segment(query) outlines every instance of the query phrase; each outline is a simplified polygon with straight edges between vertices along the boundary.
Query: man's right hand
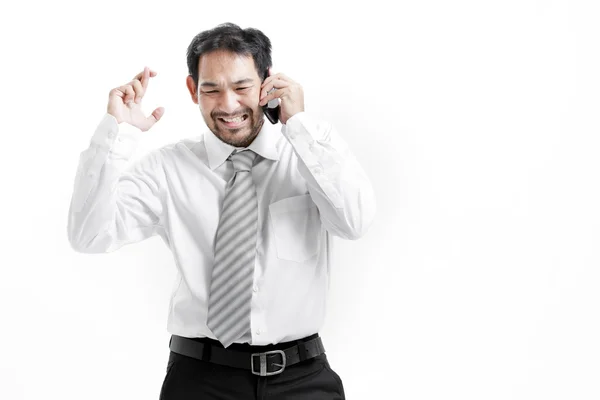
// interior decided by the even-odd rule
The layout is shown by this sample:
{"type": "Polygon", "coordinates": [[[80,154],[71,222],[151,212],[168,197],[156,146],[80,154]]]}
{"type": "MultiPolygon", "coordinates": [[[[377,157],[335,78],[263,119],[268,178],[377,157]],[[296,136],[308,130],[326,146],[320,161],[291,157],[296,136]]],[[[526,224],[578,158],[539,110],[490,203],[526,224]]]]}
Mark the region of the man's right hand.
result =
{"type": "Polygon", "coordinates": [[[141,109],[141,101],[147,89],[150,78],[157,75],[156,71],[152,71],[146,66],[143,71],[136,75],[131,82],[122,86],[112,89],[109,94],[109,100],[107,108],[107,112],[116,118],[118,123],[125,122],[140,129],[142,131],[147,131],[164,115],[164,107],[157,107],[150,116],[146,117],[141,109]]]}

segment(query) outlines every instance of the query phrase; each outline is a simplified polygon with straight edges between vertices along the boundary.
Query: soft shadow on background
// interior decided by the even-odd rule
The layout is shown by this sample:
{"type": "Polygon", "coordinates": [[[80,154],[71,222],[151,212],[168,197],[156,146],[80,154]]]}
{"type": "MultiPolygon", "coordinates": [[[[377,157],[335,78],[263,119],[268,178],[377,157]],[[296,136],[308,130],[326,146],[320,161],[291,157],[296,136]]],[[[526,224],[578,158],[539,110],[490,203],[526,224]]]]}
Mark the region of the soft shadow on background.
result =
{"type": "Polygon", "coordinates": [[[174,268],[170,252],[158,237],[101,256],[74,253],[66,237],[67,215],[79,154],[88,147],[93,131],[106,110],[109,89],[127,82],[146,65],[158,71],[143,102],[147,112],[164,105],[165,117],[144,137],[137,154],[200,133],[205,129],[199,112],[186,93],[186,47],[197,32],[227,21],[260,29],[272,39],[274,68],[304,85],[306,110],[335,124],[373,181],[379,213],[367,236],[356,242],[337,241],[326,327],[321,332],[332,367],[342,376],[348,399],[520,399],[599,399],[600,280],[600,134],[600,4],[590,1],[531,1],[480,2],[462,1],[373,2],[351,5],[347,2],[258,3],[234,2],[183,6],[177,2],[37,2],[7,6],[0,17],[3,61],[0,77],[3,130],[0,162],[4,224],[0,265],[0,391],[6,399],[157,399],[168,356],[167,310],[174,268]]]}

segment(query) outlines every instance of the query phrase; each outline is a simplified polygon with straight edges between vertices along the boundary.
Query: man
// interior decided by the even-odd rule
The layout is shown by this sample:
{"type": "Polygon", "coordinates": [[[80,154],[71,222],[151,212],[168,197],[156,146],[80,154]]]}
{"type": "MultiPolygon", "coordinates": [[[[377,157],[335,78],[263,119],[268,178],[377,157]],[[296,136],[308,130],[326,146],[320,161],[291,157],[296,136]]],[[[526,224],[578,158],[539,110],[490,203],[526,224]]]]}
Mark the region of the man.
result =
{"type": "Polygon", "coordinates": [[[375,215],[375,200],[370,182],[345,142],[330,124],[314,119],[304,111],[303,87],[283,74],[270,75],[271,43],[260,30],[223,24],[197,35],[189,46],[187,87],[209,130],[204,135],[163,146],[130,163],[137,141],[163,116],[164,108],[157,108],[147,118],[141,110],[142,99],[155,72],[146,67],[131,82],[110,91],[107,111],[92,137],[90,147],[81,154],[68,220],[69,241],[76,252],[105,253],[159,234],[173,253],[177,272],[168,321],[171,351],[160,398],[167,400],[202,399],[344,399],[344,389],[339,376],[330,368],[319,333],[323,323],[329,277],[332,236],[355,240],[365,234],[375,215]],[[280,105],[276,115],[282,124],[265,121],[263,107],[274,101],[280,105]]]}

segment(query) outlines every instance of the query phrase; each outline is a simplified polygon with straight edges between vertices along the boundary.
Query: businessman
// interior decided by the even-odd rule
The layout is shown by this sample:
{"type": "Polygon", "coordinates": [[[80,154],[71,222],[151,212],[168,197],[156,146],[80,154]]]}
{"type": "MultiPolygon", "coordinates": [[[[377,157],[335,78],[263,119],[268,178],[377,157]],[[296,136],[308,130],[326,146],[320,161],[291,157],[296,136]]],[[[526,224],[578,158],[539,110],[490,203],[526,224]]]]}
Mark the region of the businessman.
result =
{"type": "MultiPolygon", "coordinates": [[[[371,183],[346,143],[332,125],[305,112],[302,86],[282,73],[271,74],[271,42],[261,31],[228,23],[197,34],[188,47],[186,85],[209,130],[153,150],[138,159],[131,160],[137,144],[166,112],[161,106],[147,116],[140,107],[156,72],[146,67],[128,83],[110,90],[107,110],[93,134],[89,148],[81,153],[68,215],[68,238],[74,250],[84,253],[107,253],[158,234],[173,253],[177,276],[168,314],[169,360],[159,399],[168,400],[214,399],[345,399],[342,381],[329,364],[319,332],[324,321],[331,266],[332,237],[354,240],[364,235],[373,220],[376,207],[371,183]]],[[[351,351],[360,351],[362,344],[358,343],[351,351]]]]}

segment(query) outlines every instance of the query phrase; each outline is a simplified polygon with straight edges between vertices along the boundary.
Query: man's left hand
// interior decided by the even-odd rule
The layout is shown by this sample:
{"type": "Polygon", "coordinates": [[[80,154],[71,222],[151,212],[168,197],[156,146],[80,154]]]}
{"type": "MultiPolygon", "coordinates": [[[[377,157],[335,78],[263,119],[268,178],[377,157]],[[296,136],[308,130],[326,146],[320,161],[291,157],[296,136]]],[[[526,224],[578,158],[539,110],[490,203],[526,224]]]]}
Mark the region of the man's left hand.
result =
{"type": "Polygon", "coordinates": [[[287,120],[297,113],[304,111],[304,96],[302,86],[288,77],[281,73],[277,73],[266,78],[261,87],[261,92],[259,105],[262,106],[266,104],[271,100],[277,98],[281,99],[280,104],[280,120],[282,124],[286,124],[287,120]],[[267,94],[273,88],[277,89],[271,93],[267,94]]]}

